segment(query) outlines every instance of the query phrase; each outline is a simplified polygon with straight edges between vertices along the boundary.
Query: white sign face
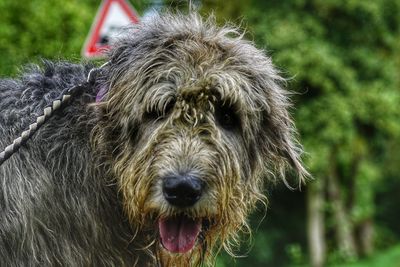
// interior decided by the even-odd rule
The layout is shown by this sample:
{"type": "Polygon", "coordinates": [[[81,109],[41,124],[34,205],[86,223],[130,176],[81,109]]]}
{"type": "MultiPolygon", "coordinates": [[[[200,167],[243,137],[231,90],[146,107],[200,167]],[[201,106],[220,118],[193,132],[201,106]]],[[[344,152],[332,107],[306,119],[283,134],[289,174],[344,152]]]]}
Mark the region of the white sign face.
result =
{"type": "Polygon", "coordinates": [[[90,58],[101,57],[108,48],[109,50],[111,41],[115,38],[122,29],[133,23],[138,23],[138,17],[133,9],[126,0],[104,0],[96,16],[95,22],[93,24],[89,35],[82,51],[83,56],[90,58]]]}
{"type": "Polygon", "coordinates": [[[103,24],[100,30],[100,39],[106,41],[105,45],[106,44],[109,44],[111,40],[117,36],[120,30],[132,23],[131,19],[123,9],[121,5],[117,2],[112,2],[110,6],[110,8],[106,16],[103,24]]]}

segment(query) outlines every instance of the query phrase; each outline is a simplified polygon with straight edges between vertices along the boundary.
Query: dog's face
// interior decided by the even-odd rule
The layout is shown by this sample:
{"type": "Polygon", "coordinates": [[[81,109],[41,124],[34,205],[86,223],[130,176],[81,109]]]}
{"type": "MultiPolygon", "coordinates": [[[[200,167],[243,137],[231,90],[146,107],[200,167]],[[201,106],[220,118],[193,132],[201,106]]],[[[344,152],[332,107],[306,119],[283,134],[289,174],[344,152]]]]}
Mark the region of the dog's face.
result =
{"type": "Polygon", "coordinates": [[[117,181],[123,196],[123,205],[132,225],[137,229],[153,233],[149,241],[154,243],[156,257],[166,266],[181,266],[196,265],[223,246],[227,249],[238,239],[238,233],[247,228],[246,217],[258,200],[265,200],[262,194],[263,178],[268,175],[281,174],[287,165],[291,165],[301,176],[306,173],[299,160],[300,149],[293,137],[295,131],[287,110],[289,104],[284,91],[278,86],[282,79],[278,76],[269,59],[249,42],[243,41],[234,29],[218,28],[210,21],[204,22],[196,15],[184,16],[163,15],[147,22],[132,31],[132,35],[120,40],[111,54],[107,83],[109,92],[104,101],[98,105],[102,118],[94,136],[101,149],[105,150],[112,175],[117,181]]]}

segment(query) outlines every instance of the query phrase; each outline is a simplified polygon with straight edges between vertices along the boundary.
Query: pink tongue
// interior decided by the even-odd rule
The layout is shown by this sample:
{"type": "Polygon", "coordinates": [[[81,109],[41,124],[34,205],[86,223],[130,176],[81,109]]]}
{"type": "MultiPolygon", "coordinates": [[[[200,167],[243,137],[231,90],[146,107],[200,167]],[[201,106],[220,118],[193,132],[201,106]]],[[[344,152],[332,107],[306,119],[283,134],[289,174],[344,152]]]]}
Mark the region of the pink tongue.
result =
{"type": "Polygon", "coordinates": [[[176,253],[183,253],[187,252],[193,248],[195,244],[198,235],[201,229],[201,221],[191,219],[185,216],[179,216],[177,217],[165,218],[159,220],[159,230],[162,244],[164,248],[171,252],[176,253]]]}

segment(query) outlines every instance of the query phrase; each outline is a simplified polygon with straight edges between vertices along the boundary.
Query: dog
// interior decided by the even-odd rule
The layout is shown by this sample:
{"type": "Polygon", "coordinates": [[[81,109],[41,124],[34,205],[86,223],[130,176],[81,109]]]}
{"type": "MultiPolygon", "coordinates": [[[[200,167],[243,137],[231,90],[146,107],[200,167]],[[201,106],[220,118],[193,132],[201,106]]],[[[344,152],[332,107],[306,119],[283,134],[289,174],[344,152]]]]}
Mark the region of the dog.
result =
{"type": "Polygon", "coordinates": [[[43,109],[67,89],[80,84],[86,84],[84,92],[70,101],[69,105],[52,116],[22,148],[0,166],[0,266],[188,266],[213,265],[217,254],[222,248],[229,252],[239,243],[241,233],[251,232],[246,218],[258,202],[267,202],[262,190],[265,182],[276,176],[285,177],[285,170],[290,169],[296,173],[301,183],[308,174],[301,161],[302,147],[296,139],[296,129],[288,111],[290,105],[289,94],[283,87],[285,82],[264,52],[256,48],[252,42],[244,40],[242,31],[230,26],[217,27],[214,18],[203,19],[193,11],[187,15],[167,13],[157,15],[131,28],[115,42],[108,56],[108,63],[97,74],[94,84],[90,85],[84,83],[93,66],[63,62],[44,62],[42,67],[32,65],[17,79],[0,80],[0,148],[6,147],[33,121],[43,113],[43,109]]]}

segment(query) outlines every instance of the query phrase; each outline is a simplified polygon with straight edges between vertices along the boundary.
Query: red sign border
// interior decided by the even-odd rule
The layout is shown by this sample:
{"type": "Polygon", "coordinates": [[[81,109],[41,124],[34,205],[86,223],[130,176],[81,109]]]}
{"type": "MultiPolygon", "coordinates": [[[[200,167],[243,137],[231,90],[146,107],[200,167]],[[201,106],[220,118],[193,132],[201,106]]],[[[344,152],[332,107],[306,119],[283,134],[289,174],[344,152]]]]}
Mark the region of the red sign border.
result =
{"type": "Polygon", "coordinates": [[[102,51],[106,50],[110,47],[108,45],[98,46],[95,44],[98,39],[100,34],[100,30],[104,23],[106,17],[108,13],[113,2],[117,2],[122,8],[132,21],[134,23],[139,23],[139,17],[136,11],[130,3],[124,0],[103,0],[100,6],[96,15],[95,20],[91,27],[88,37],[85,42],[82,52],[82,55],[87,58],[98,58],[103,55],[102,51]]]}

